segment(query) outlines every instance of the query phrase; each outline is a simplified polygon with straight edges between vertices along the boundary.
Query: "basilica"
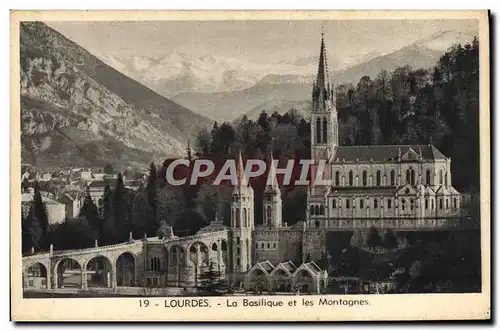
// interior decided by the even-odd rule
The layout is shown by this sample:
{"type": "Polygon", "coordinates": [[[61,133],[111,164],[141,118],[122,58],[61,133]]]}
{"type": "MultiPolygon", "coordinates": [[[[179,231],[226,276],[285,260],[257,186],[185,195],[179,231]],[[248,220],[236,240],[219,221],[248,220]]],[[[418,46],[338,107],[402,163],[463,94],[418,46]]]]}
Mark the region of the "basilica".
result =
{"type": "Polygon", "coordinates": [[[428,231],[461,227],[461,195],[451,185],[450,159],[432,145],[340,146],[338,121],[333,84],[329,83],[325,44],[322,37],[317,77],[312,90],[311,129],[311,155],[315,163],[326,160],[328,177],[333,185],[312,185],[307,192],[307,219],[290,226],[282,218],[282,201],[272,157],[268,183],[261,202],[263,206],[263,220],[257,226],[254,215],[254,191],[245,178],[241,153],[237,161],[239,180],[233,189],[231,207],[231,221],[229,227],[216,220],[190,237],[176,237],[171,231],[162,237],[136,239],[130,238],[128,243],[109,246],[70,251],[51,251],[47,253],[23,257],[23,272],[26,288],[38,284],[55,289],[60,287],[67,269],[61,268],[64,260],[72,260],[81,273],[81,288],[86,289],[89,285],[89,273],[95,272],[95,263],[90,263],[97,258],[104,258],[106,287],[194,287],[199,286],[204,273],[211,268],[217,270],[221,278],[231,278],[236,286],[248,290],[286,292],[321,293],[328,284],[328,272],[319,267],[318,261],[327,255],[327,234],[332,231],[343,232],[365,231],[373,227],[381,230],[406,231],[428,231]],[[46,272],[33,272],[32,265],[37,265],[46,272]],[[32,281],[41,278],[39,284],[32,281]]]}

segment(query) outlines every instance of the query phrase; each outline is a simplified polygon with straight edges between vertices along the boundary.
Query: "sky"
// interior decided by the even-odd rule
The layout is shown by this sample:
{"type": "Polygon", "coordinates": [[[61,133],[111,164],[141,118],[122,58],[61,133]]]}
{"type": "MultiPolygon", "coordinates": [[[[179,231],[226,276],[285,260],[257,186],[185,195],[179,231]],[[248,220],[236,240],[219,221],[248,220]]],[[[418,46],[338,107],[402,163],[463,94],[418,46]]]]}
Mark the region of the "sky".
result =
{"type": "Polygon", "coordinates": [[[159,57],[174,51],[194,55],[215,54],[226,57],[258,61],[263,60],[288,61],[303,57],[317,56],[319,49],[320,34],[323,27],[329,54],[335,53],[335,57],[351,56],[362,53],[378,52],[382,54],[397,50],[403,46],[442,31],[450,31],[477,34],[478,22],[474,20],[392,20],[333,20],[329,21],[311,20],[275,21],[191,21],[105,22],[101,21],[61,22],[44,22],[96,55],[113,55],[126,57],[137,56],[146,56],[159,57]]]}

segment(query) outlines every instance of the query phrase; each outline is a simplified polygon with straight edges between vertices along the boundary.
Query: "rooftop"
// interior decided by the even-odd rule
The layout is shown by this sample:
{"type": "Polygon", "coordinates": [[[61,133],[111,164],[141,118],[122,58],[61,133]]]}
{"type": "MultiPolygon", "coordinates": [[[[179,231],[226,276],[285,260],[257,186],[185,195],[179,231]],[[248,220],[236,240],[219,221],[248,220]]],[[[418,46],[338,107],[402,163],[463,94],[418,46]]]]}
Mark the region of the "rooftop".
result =
{"type": "Polygon", "coordinates": [[[347,161],[354,162],[379,162],[394,161],[398,160],[398,156],[402,161],[413,161],[421,159],[425,161],[436,160],[445,160],[447,159],[437,148],[430,144],[427,145],[382,145],[360,146],[338,146],[333,157],[332,163],[343,162],[347,161]]]}

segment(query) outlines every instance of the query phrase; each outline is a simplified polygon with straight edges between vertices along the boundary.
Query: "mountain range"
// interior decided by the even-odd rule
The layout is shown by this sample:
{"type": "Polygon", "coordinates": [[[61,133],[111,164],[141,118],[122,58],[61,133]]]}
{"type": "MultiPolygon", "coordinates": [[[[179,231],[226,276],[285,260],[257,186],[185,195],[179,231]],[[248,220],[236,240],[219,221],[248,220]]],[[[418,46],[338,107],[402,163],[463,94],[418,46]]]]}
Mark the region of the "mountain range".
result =
{"type": "Polygon", "coordinates": [[[106,163],[111,163],[117,168],[129,166],[144,167],[153,160],[162,161],[166,157],[184,155],[187,142],[200,128],[212,126],[213,121],[190,110],[162,96],[104,63],[86,50],[41,22],[23,22],[20,27],[21,129],[22,161],[36,166],[41,169],[52,169],[61,166],[102,166],[106,163]]]}
{"type": "MultiPolygon", "coordinates": [[[[233,120],[249,112],[255,113],[254,109],[269,110],[269,105],[282,110],[293,101],[303,102],[310,99],[311,87],[317,68],[317,56],[300,57],[293,61],[276,61],[268,60],[257,63],[211,55],[195,56],[174,52],[159,58],[135,57],[125,59],[110,55],[100,55],[105,62],[160,94],[170,98],[175,102],[197,113],[218,121],[233,120]]],[[[436,64],[442,54],[453,44],[470,42],[474,36],[469,34],[453,31],[441,31],[384,55],[374,51],[357,54],[342,59],[336,58],[333,52],[328,52],[328,60],[332,83],[336,84],[351,83],[355,85],[362,76],[367,75],[373,78],[383,69],[391,71],[398,67],[408,65],[414,68],[429,68],[436,64]]]]}

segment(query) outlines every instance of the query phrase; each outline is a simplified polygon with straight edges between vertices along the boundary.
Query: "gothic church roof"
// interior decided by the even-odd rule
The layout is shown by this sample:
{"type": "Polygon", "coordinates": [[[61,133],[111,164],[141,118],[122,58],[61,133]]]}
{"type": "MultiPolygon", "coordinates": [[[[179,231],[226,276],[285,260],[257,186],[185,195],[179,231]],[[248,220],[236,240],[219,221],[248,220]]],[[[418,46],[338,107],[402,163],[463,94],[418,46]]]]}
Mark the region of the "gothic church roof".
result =
{"type": "Polygon", "coordinates": [[[424,161],[442,160],[446,160],[446,158],[435,146],[428,144],[430,145],[383,145],[361,146],[338,146],[333,157],[332,163],[338,163],[346,161],[353,162],[359,161],[360,162],[375,162],[396,161],[400,157],[407,155],[411,155],[414,153],[421,154],[424,161]]]}

